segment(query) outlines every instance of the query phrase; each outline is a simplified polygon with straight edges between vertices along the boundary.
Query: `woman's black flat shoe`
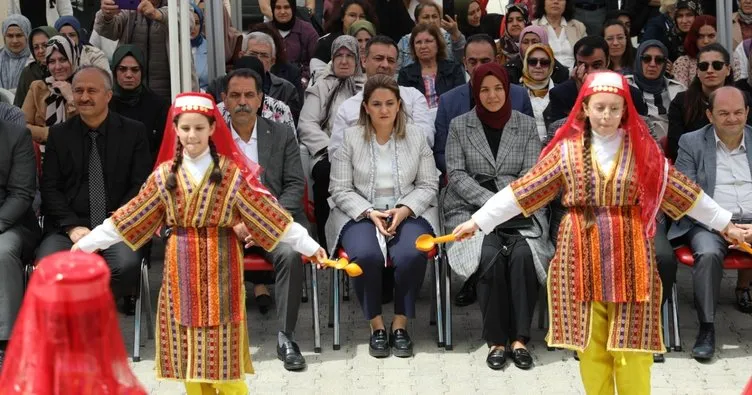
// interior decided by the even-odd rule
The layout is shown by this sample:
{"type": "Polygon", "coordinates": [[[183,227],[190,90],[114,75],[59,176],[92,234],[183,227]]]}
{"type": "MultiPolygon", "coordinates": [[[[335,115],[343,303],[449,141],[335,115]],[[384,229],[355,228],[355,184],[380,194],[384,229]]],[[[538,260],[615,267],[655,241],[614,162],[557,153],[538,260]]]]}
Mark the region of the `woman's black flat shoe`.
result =
{"type": "Polygon", "coordinates": [[[497,348],[489,352],[486,360],[488,367],[494,370],[501,370],[504,366],[506,362],[506,354],[504,349],[497,348]]]}
{"type": "Polygon", "coordinates": [[[392,351],[396,357],[405,358],[413,356],[413,344],[410,337],[408,333],[405,329],[397,329],[392,332],[390,339],[390,344],[393,350],[392,351]]]}
{"type": "Polygon", "coordinates": [[[525,370],[529,369],[533,367],[533,359],[531,355],[527,349],[519,348],[512,351],[512,358],[514,363],[517,368],[525,370]]]}
{"type": "Polygon", "coordinates": [[[372,332],[369,343],[369,354],[374,357],[379,358],[384,358],[390,356],[390,349],[389,340],[385,329],[381,329],[372,332]]]}

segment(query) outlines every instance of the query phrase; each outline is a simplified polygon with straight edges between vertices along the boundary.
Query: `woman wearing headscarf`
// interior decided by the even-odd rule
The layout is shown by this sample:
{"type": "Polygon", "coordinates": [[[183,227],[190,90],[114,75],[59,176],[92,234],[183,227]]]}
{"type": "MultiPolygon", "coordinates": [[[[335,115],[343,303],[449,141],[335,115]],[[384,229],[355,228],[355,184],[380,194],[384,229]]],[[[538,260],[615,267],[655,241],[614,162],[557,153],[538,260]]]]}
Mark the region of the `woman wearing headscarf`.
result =
{"type": "Polygon", "coordinates": [[[310,23],[296,17],[296,2],[289,0],[271,0],[272,15],[273,15],[272,21],[267,24],[277,30],[283,38],[287,56],[287,60],[300,68],[301,72],[301,78],[306,82],[301,85],[306,85],[310,76],[309,71],[309,67],[310,61],[315,52],[319,36],[315,29],[310,23]]]}
{"type": "Polygon", "coordinates": [[[2,32],[5,45],[0,51],[0,88],[15,91],[18,84],[22,72],[28,60],[31,53],[28,43],[31,31],[31,25],[28,19],[22,15],[14,14],[7,17],[2,23],[2,32]]]}
{"type": "MultiPolygon", "coordinates": [[[[508,77],[502,67],[494,62],[476,67],[471,84],[475,108],[451,121],[446,148],[448,183],[443,203],[445,230],[451,232],[454,227],[467,220],[495,194],[528,172],[536,163],[542,147],[533,118],[512,110],[508,77]]],[[[462,243],[455,243],[448,248],[449,261],[454,271],[465,277],[479,271],[477,290],[483,325],[482,337],[489,347],[486,362],[490,369],[498,370],[503,368],[509,353],[518,369],[530,369],[533,365],[533,360],[525,345],[530,339],[530,328],[540,282],[545,281],[548,263],[553,254],[553,247],[548,238],[548,221],[543,211],[538,211],[532,219],[521,219],[513,226],[499,227],[485,237],[479,236],[462,243]]]]}
{"type": "Polygon", "coordinates": [[[679,57],[674,63],[672,69],[672,76],[679,82],[686,86],[688,86],[697,74],[697,57],[698,51],[704,47],[717,42],[717,33],[716,18],[707,14],[696,17],[685,38],[684,47],[686,54],[679,57]]]}
{"type": "Polygon", "coordinates": [[[204,14],[202,9],[192,2],[191,4],[192,10],[192,23],[190,31],[190,40],[195,70],[199,81],[199,87],[204,92],[207,88],[209,83],[208,76],[208,53],[207,40],[205,39],[204,24],[204,14]]]}
{"type": "Polygon", "coordinates": [[[752,0],[739,0],[739,9],[732,17],[732,34],[733,48],[735,48],[744,40],[752,38],[752,0]]]}
{"type": "Polygon", "coordinates": [[[74,73],[79,69],[79,55],[78,48],[67,36],[57,35],[50,38],[46,51],[46,61],[50,75],[42,81],[34,81],[31,85],[22,108],[25,114],[27,125],[32,134],[32,138],[38,143],[43,144],[47,141],[49,127],[63,122],[78,113],[73,97],[71,83],[74,73]]]}
{"type": "Polygon", "coordinates": [[[332,44],[331,51],[333,58],[328,68],[323,71],[315,84],[307,89],[298,127],[300,143],[305,145],[313,159],[312,171],[315,215],[319,240],[325,241],[325,225],[329,215],[329,207],[327,201],[329,196],[330,162],[327,153],[334,118],[340,105],[347,99],[353,96],[362,89],[366,79],[361,69],[360,56],[358,42],[353,36],[344,35],[337,38],[332,44]]]}
{"type": "Polygon", "coordinates": [[[55,28],[60,34],[69,38],[78,48],[80,55],[79,62],[79,66],[93,65],[109,72],[110,68],[110,64],[106,54],[102,50],[87,43],[82,35],[81,25],[78,19],[73,16],[64,16],[55,21],[55,28]]]}
{"type": "Polygon", "coordinates": [[[356,38],[361,58],[363,58],[365,53],[365,48],[368,41],[376,35],[376,29],[374,25],[370,22],[366,20],[358,20],[352,24],[348,30],[347,34],[356,38]]]}
{"type": "Polygon", "coordinates": [[[521,80],[521,84],[528,92],[532,105],[539,137],[542,143],[546,138],[547,134],[543,113],[549,102],[549,91],[554,85],[552,78],[555,66],[555,60],[553,52],[549,46],[542,44],[535,44],[527,48],[525,54],[523,68],[523,74],[521,80]]]}
{"type": "Polygon", "coordinates": [[[690,29],[693,23],[695,18],[703,13],[702,6],[698,0],[661,0],[661,5],[660,10],[661,14],[650,20],[646,26],[642,39],[643,41],[650,40],[660,40],[669,51],[669,62],[667,68],[667,72],[671,75],[672,68],[672,64],[676,59],[685,54],[683,43],[687,33],[690,29]]]}
{"type": "Polygon", "coordinates": [[[149,132],[149,145],[153,158],[155,160],[160,146],[170,104],[166,99],[157,95],[143,83],[143,73],[145,62],[143,52],[137,47],[133,45],[122,45],[114,52],[111,70],[114,77],[113,90],[113,96],[109,104],[110,109],[116,113],[142,122],[149,132]]]}
{"type": "MultiPolygon", "coordinates": [[[[524,54],[531,45],[538,44],[548,45],[548,36],[545,28],[536,25],[532,25],[525,28],[520,35],[520,40],[519,45],[520,53],[524,54]]],[[[522,57],[516,57],[510,60],[504,65],[509,77],[510,83],[517,84],[521,84],[523,65],[523,61],[522,57]]],[[[570,78],[569,73],[569,69],[554,58],[554,70],[551,77],[554,83],[558,84],[562,83],[570,78]]]]}
{"type": "Polygon", "coordinates": [[[506,13],[503,18],[500,27],[499,34],[500,38],[498,44],[502,58],[502,64],[507,60],[520,56],[520,51],[519,44],[522,32],[530,23],[529,15],[527,7],[524,3],[509,4],[506,8],[506,13]]]}
{"type": "Polygon", "coordinates": [[[668,59],[668,50],[659,40],[646,40],[638,47],[633,67],[633,74],[626,77],[629,84],[639,89],[648,108],[648,122],[659,138],[667,135],[669,123],[668,112],[671,102],[678,93],[686,91],[686,87],[677,81],[666,77],[666,67],[668,59]]]}
{"type": "Polygon", "coordinates": [[[341,6],[336,18],[330,19],[327,23],[325,29],[326,34],[321,37],[318,41],[316,51],[311,60],[310,67],[312,76],[318,72],[324,70],[331,59],[333,54],[329,52],[335,39],[344,34],[348,34],[349,29],[354,23],[362,20],[367,21],[376,22],[376,15],[371,6],[370,1],[362,0],[345,0],[341,6]]]}
{"type": "Polygon", "coordinates": [[[486,10],[486,1],[476,0],[456,0],[454,4],[457,15],[457,22],[460,32],[467,38],[476,34],[487,34],[495,40],[499,38],[500,34],[499,27],[504,16],[499,14],[488,14],[486,10]]]}
{"type": "Polygon", "coordinates": [[[54,28],[48,26],[44,26],[32,30],[29,39],[29,44],[32,54],[28,59],[19,79],[13,104],[19,108],[22,106],[29,89],[32,82],[38,80],[42,80],[49,75],[46,65],[46,48],[48,39],[58,33],[54,28]]]}

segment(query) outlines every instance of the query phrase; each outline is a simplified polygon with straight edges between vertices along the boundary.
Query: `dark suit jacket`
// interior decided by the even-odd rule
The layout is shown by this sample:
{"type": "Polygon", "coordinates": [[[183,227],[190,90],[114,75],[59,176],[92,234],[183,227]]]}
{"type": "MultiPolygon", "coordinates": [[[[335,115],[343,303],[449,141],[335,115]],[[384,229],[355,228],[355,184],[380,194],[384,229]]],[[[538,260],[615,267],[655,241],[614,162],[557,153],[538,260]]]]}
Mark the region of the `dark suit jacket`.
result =
{"type": "Polygon", "coordinates": [[[39,233],[39,227],[31,206],[36,192],[36,164],[34,148],[30,133],[27,128],[6,122],[0,120],[0,234],[13,227],[19,225],[31,231],[39,233]]]}
{"type": "MultiPolygon", "coordinates": [[[[468,83],[459,86],[440,96],[435,123],[435,133],[433,150],[437,168],[444,174],[446,171],[445,148],[448,135],[450,122],[455,118],[471,110],[471,95],[470,84],[468,83]]],[[[512,109],[534,118],[534,114],[529,96],[526,90],[518,85],[510,84],[510,97],[512,105],[512,109]]]]}
{"type": "MultiPolygon", "coordinates": [[[[465,72],[459,63],[446,59],[438,62],[438,68],[435,80],[436,91],[439,96],[458,86],[465,84],[465,72]]],[[[400,86],[406,86],[415,88],[425,95],[425,86],[422,74],[421,66],[419,62],[415,62],[399,70],[398,82],[400,86]]]]}
{"type": "MultiPolygon", "coordinates": [[[[571,79],[561,84],[554,86],[549,92],[549,103],[543,114],[545,123],[547,128],[554,122],[560,119],[566,118],[572,110],[576,102],[579,91],[575,80],[571,79]]],[[[648,113],[648,109],[645,103],[641,92],[636,88],[630,86],[630,91],[633,102],[639,115],[646,116],[648,113]]]]}
{"type": "MultiPolygon", "coordinates": [[[[717,173],[715,131],[713,125],[709,124],[702,128],[682,135],[679,141],[678,154],[675,165],[676,169],[698,184],[707,195],[712,198],[716,187],[716,171],[717,173]]],[[[695,225],[695,221],[686,216],[671,225],[668,235],[669,240],[674,240],[684,235],[695,225]]],[[[752,127],[744,126],[744,139],[745,143],[752,141],[752,127]]],[[[747,149],[746,153],[749,164],[752,170],[752,149],[747,149]]]]}
{"type": "MultiPolygon", "coordinates": [[[[88,189],[88,168],[83,164],[88,163],[88,152],[84,152],[84,139],[88,137],[86,133],[88,129],[78,115],[65,122],[51,127],[46,147],[40,190],[42,197],[42,211],[45,216],[45,233],[64,231],[73,226],[81,226],[90,227],[88,189]],[[83,193],[79,193],[83,187],[83,193]]],[[[143,123],[110,112],[106,121],[106,145],[104,150],[103,167],[107,198],[107,212],[111,213],[135,196],[150,173],[152,164],[146,128],[143,123]]]]}
{"type": "Polygon", "coordinates": [[[262,168],[261,181],[278,200],[281,205],[292,214],[295,220],[305,226],[307,222],[302,204],[305,187],[305,180],[300,155],[300,149],[294,131],[286,125],[257,117],[257,129],[256,127],[259,164],[262,168]]]}

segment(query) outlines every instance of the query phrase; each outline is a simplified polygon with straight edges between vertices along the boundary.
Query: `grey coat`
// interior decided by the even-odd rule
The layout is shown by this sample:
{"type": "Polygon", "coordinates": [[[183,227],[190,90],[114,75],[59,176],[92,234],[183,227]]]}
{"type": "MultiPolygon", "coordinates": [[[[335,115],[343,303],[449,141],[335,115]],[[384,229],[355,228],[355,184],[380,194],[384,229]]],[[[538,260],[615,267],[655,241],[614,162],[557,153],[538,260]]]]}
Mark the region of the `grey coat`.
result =
{"type": "MultiPolygon", "coordinates": [[[[328,201],[331,209],[325,232],[330,255],[335,252],[342,229],[349,220],[360,219],[366,210],[373,207],[368,198],[374,195],[375,163],[374,147],[371,141],[364,140],[364,131],[362,126],[354,126],[344,130],[344,142],[331,158],[330,192],[331,196],[328,201]]],[[[439,228],[437,201],[439,171],[436,168],[432,150],[428,147],[424,132],[412,125],[407,125],[405,139],[396,140],[396,170],[395,179],[399,182],[395,187],[398,198],[397,205],[409,207],[415,215],[425,219],[436,233],[439,228]]]]}
{"type": "MultiPolygon", "coordinates": [[[[494,159],[484,133],[483,126],[474,109],[456,118],[450,124],[446,150],[447,173],[449,180],[442,202],[445,232],[450,232],[459,224],[470,219],[471,215],[490,199],[495,194],[476,182],[478,177],[489,177],[494,180],[496,188],[500,191],[510,183],[526,174],[536,163],[541,151],[541,142],[538,136],[534,118],[515,111],[503,129],[498,152],[494,159]]],[[[554,249],[549,237],[547,216],[544,210],[539,210],[534,215],[542,229],[534,226],[527,230],[521,230],[522,236],[535,237],[526,239],[532,251],[539,281],[545,281],[548,264],[553,255],[554,249]]],[[[473,273],[479,265],[482,241],[482,236],[464,242],[451,245],[449,249],[449,262],[453,269],[463,276],[473,273]]]]}
{"type": "MultiPolygon", "coordinates": [[[[712,198],[716,185],[716,146],[714,126],[710,124],[700,129],[682,135],[679,141],[678,154],[675,165],[676,169],[698,184],[707,195],[712,198]]],[[[678,221],[674,222],[669,230],[668,235],[669,240],[675,240],[686,234],[697,223],[687,215],[678,221]]],[[[744,129],[744,141],[748,144],[752,141],[752,127],[746,125],[744,129]]],[[[746,153],[750,166],[752,170],[752,150],[747,145],[746,153]]]]}

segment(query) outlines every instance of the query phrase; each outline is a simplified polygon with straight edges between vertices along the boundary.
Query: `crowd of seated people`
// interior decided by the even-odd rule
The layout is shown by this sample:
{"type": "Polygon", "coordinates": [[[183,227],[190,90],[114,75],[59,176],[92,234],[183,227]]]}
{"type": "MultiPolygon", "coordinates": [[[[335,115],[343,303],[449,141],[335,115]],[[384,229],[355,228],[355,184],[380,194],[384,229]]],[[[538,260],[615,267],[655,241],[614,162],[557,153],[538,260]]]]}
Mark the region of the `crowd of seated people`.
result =
{"type": "MultiPolygon", "coordinates": [[[[342,250],[362,266],[363,274],[352,282],[370,331],[369,352],[374,357],[414,355],[408,321],[416,316],[416,302],[425,274],[425,255],[414,248],[418,235],[451,232],[496,193],[528,172],[571,110],[588,75],[609,70],[625,75],[635,107],[670,160],[743,224],[752,222],[752,156],[745,154],[752,135],[752,71],[752,0],[739,0],[733,20],[733,49],[716,42],[716,20],[698,0],[659,0],[642,9],[629,0],[620,10],[607,1],[544,0],[510,1],[503,15],[485,12],[485,0],[470,0],[447,16],[439,3],[429,1],[343,0],[325,12],[313,0],[300,7],[290,0],[262,1],[267,22],[247,27],[231,27],[228,8],[221,28],[228,69],[218,77],[209,75],[210,52],[202,0],[191,4],[192,89],[212,94],[241,152],[264,169],[260,180],[298,222],[306,224],[330,256],[342,250]],[[311,185],[314,223],[308,224],[302,196],[311,185]],[[394,316],[384,318],[381,304],[393,300],[394,316]]],[[[0,51],[0,93],[7,94],[0,103],[0,362],[23,296],[23,265],[62,250],[67,250],[139,191],[155,162],[166,125],[171,94],[167,0],[143,0],[136,10],[121,10],[115,0],[102,0],[91,27],[69,14],[50,20],[13,13],[2,22],[3,47],[0,51]],[[114,43],[115,51],[94,45],[88,32],[114,43]]],[[[535,363],[527,346],[539,289],[545,282],[563,210],[558,201],[487,236],[446,246],[450,267],[465,281],[453,300],[458,307],[479,303],[490,369],[502,369],[509,354],[517,367],[528,370],[535,363]]],[[[660,215],[653,248],[666,300],[676,280],[677,262],[672,249],[685,244],[696,253],[691,282],[700,326],[692,355],[699,360],[714,358],[716,313],[727,246],[720,235],[686,219],[674,223],[660,215]]],[[[270,252],[249,245],[244,253],[261,256],[275,267],[273,273],[248,273],[249,294],[264,315],[276,303],[278,356],[287,370],[305,369],[306,361],[294,339],[304,277],[300,254],[283,245],[270,252]]],[[[133,315],[143,253],[119,243],[101,252],[112,272],[112,289],[124,313],[133,315]]],[[[752,271],[740,270],[734,292],[738,311],[752,313],[752,271]]],[[[240,224],[234,231],[243,240],[249,232],[240,224]]]]}

